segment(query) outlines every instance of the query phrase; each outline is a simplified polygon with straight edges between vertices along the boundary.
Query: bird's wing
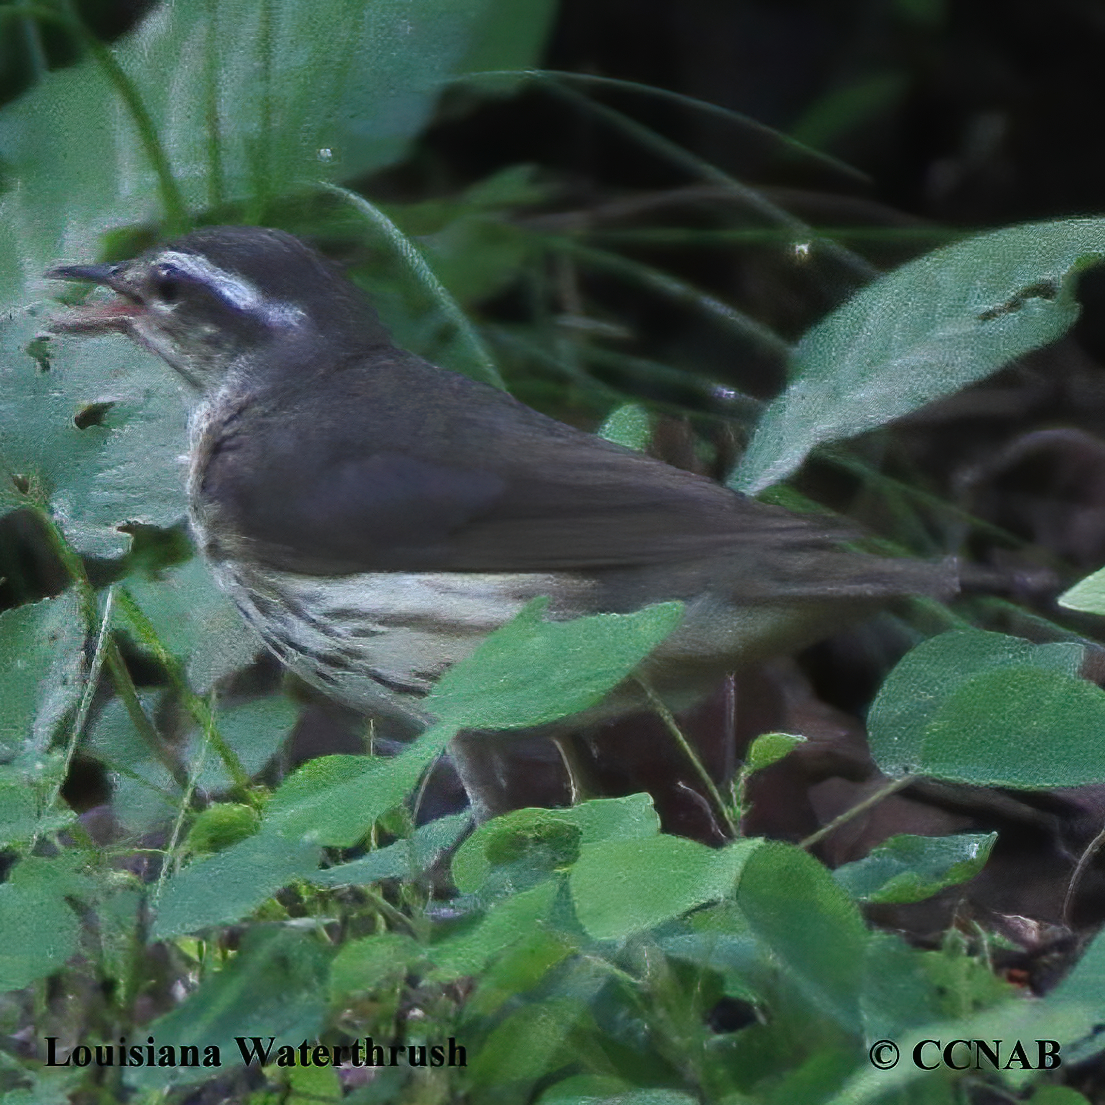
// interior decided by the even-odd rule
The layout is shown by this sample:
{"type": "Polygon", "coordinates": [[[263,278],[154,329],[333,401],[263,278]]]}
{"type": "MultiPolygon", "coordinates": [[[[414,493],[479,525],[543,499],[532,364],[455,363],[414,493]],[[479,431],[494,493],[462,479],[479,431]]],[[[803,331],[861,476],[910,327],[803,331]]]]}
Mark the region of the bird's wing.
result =
{"type": "Polygon", "coordinates": [[[539,414],[504,394],[394,350],[277,394],[262,394],[227,425],[206,465],[201,490],[226,528],[263,560],[281,570],[328,574],[391,570],[501,572],[580,571],[651,564],[742,550],[826,548],[841,536],[822,525],[743,497],[708,480],[607,442],[539,414]]]}

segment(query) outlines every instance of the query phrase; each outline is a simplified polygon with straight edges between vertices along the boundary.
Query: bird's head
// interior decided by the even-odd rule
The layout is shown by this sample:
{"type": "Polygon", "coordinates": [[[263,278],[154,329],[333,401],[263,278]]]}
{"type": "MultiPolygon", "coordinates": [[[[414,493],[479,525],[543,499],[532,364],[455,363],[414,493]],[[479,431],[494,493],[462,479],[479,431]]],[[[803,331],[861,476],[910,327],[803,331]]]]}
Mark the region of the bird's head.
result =
{"type": "Polygon", "coordinates": [[[232,365],[256,353],[255,362],[265,364],[264,350],[306,342],[315,353],[334,348],[348,352],[389,342],[388,336],[365,297],[332,265],[296,237],[281,231],[255,227],[216,227],[197,231],[127,262],[60,266],[47,273],[52,278],[97,283],[116,292],[116,298],[79,307],[54,321],[55,330],[88,333],[121,332],[156,352],[196,388],[206,391],[218,386],[232,365]]]}

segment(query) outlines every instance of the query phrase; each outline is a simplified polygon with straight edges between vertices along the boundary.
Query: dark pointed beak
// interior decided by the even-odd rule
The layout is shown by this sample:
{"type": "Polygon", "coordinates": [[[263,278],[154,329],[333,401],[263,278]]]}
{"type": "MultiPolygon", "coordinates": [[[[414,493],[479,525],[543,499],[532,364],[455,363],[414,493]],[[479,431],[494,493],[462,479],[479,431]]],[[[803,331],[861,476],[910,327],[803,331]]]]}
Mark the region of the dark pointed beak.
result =
{"type": "Polygon", "coordinates": [[[59,265],[45,273],[48,278],[92,283],[104,286],[119,294],[120,298],[74,308],[53,320],[52,329],[62,331],[100,332],[114,330],[126,331],[132,319],[142,311],[142,305],[134,293],[128,287],[125,280],[126,264],[98,264],[59,265]]]}
{"type": "Polygon", "coordinates": [[[64,265],[53,268],[44,274],[47,278],[54,279],[87,282],[98,284],[114,288],[113,282],[119,274],[121,267],[116,264],[103,264],[64,265]]]}

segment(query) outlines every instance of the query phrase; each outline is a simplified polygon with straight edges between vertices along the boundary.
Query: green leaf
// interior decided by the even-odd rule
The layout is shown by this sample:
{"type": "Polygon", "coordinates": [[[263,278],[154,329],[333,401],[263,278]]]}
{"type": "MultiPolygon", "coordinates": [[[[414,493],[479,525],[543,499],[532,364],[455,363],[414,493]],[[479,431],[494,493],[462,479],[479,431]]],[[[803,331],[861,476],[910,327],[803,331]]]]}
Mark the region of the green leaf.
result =
{"type": "Polygon", "coordinates": [[[512,1082],[535,1080],[560,1066],[571,1057],[567,1049],[567,1040],[577,1023],[586,1020],[586,1008],[582,1002],[566,998],[559,998],[536,1004],[524,1004],[496,1027],[469,1065],[469,1077],[476,1086],[504,1086],[512,1082]]]}
{"type": "MultiPolygon", "coordinates": [[[[114,812],[128,829],[138,833],[175,816],[179,796],[177,784],[137,731],[123,703],[117,698],[109,701],[96,719],[84,742],[85,751],[97,755],[112,772],[114,812]]],[[[272,695],[220,710],[216,718],[222,736],[250,776],[258,773],[279,749],[295,721],[297,712],[295,704],[281,695],[272,695]]],[[[197,776],[197,785],[211,792],[223,790],[232,783],[219,756],[209,747],[197,776]]],[[[189,740],[185,758],[190,771],[195,772],[195,761],[202,747],[202,734],[193,730],[189,740]]],[[[158,696],[144,692],[139,698],[148,718],[157,717],[158,696]]]]}
{"type": "MultiPolygon", "coordinates": [[[[180,799],[179,788],[160,759],[155,755],[136,729],[123,702],[112,697],[95,719],[83,742],[83,751],[100,759],[111,773],[113,813],[127,830],[136,834],[146,831],[158,823],[170,822],[177,815],[180,799]]],[[[148,718],[155,716],[159,697],[154,691],[139,694],[139,704],[148,718]]]]}
{"type": "Polygon", "coordinates": [[[473,30],[470,49],[459,67],[459,72],[472,73],[527,68],[540,58],[545,37],[558,10],[555,0],[493,0],[484,7],[481,21],[473,30]]]}
{"type": "Polygon", "coordinates": [[[479,973],[489,961],[517,943],[532,936],[536,926],[548,917],[560,889],[560,880],[548,880],[534,887],[505,898],[498,902],[469,930],[447,937],[428,949],[428,957],[435,966],[431,977],[439,982],[479,973]]]}
{"type": "Polygon", "coordinates": [[[381,933],[347,942],[340,948],[331,965],[329,987],[330,1001],[340,1002],[350,995],[360,992],[372,992],[397,985],[407,973],[425,959],[425,950],[411,937],[402,933],[381,933]]]}
{"type": "Polygon", "coordinates": [[[651,419],[648,411],[643,405],[636,403],[629,403],[616,408],[604,421],[597,435],[615,443],[637,451],[643,451],[648,445],[651,434],[651,419]]]}
{"type": "Polygon", "coordinates": [[[463,893],[476,893],[483,890],[494,868],[501,869],[496,891],[503,892],[520,881],[526,885],[576,861],[580,844],[654,836],[661,828],[649,794],[638,793],[621,798],[588,800],[570,808],[552,810],[531,808],[513,811],[478,826],[453,857],[452,872],[455,885],[463,893]]]}
{"type": "Polygon", "coordinates": [[[1036,646],[1020,638],[972,629],[941,634],[917,646],[904,657],[885,680],[868,715],[868,740],[879,769],[892,778],[921,769],[929,729],[956,691],[983,673],[1014,665],[1029,665],[1070,677],[1077,675],[1082,657],[1081,646],[1064,643],[1036,646]]]}
{"type": "Polygon", "coordinates": [[[1063,593],[1057,600],[1058,605],[1073,610],[1100,615],[1105,614],[1105,569],[1101,569],[1086,577],[1063,593]]]}
{"type": "Polygon", "coordinates": [[[512,997],[531,990],[540,984],[551,970],[578,950],[575,943],[562,933],[536,928],[499,955],[480,972],[477,989],[467,1000],[465,1006],[466,1014],[477,1017],[489,1016],[512,997]]]}
{"type": "Polygon", "coordinates": [[[439,724],[427,730],[401,753],[391,758],[339,755],[323,757],[309,762],[287,779],[274,794],[265,811],[265,823],[281,836],[329,846],[351,847],[366,835],[374,821],[403,800],[414,788],[423,772],[444,749],[457,731],[452,725],[439,724]]]}
{"type": "Polygon", "coordinates": [[[225,850],[256,834],[260,824],[260,816],[254,807],[236,803],[225,802],[213,805],[201,811],[191,826],[185,841],[186,851],[199,856],[217,853],[225,850]]]}
{"type": "Polygon", "coordinates": [[[806,742],[806,737],[778,732],[762,734],[754,739],[745,758],[749,772],[761,771],[782,759],[797,746],[806,742]]]}
{"type": "Polygon", "coordinates": [[[1092,683],[1056,672],[1023,665],[986,672],[968,681],[951,695],[926,730],[919,767],[923,773],[941,778],[989,786],[1040,787],[1081,785],[1105,780],[1105,691],[1092,683]]]}
{"type": "Polygon", "coordinates": [[[1105,1020],[1105,934],[1098,932],[1069,973],[1044,1000],[1045,1008],[1056,1013],[1071,1011],[1078,1015],[1084,1011],[1093,1028],[1082,1037],[1070,1040],[1073,1045],[1064,1055],[1064,1062],[1071,1063],[1083,1061],[1105,1049],[1105,1033],[1101,1033],[1101,1025],[1105,1020]]]}
{"type": "Polygon", "coordinates": [[[9,759],[25,747],[39,757],[44,754],[58,724],[69,710],[76,705],[82,690],[82,651],[84,631],[76,597],[72,590],[57,597],[0,612],[0,758],[9,759]]]}
{"type": "Polygon", "coordinates": [[[289,193],[319,180],[357,178],[400,158],[429,119],[442,85],[480,59],[493,59],[496,68],[528,67],[535,61],[553,8],[552,0],[397,0],[260,6],[247,0],[177,1],[161,4],[109,52],[152,124],[144,135],[108,69],[91,55],[72,67],[47,72],[36,87],[0,112],[0,142],[10,183],[0,201],[0,254],[15,259],[0,275],[0,300],[17,296],[26,274],[36,274],[66,251],[84,259],[96,253],[96,237],[105,226],[151,224],[166,205],[179,220],[181,203],[196,210],[233,199],[266,198],[289,193]],[[176,182],[159,177],[150,161],[150,141],[156,144],[176,182]],[[525,29],[514,39],[503,37],[507,27],[525,29]]]}
{"type": "Polygon", "coordinates": [[[16,865],[0,888],[0,930],[4,935],[0,945],[0,993],[21,988],[58,970],[77,950],[80,925],[65,897],[76,890],[73,861],[63,857],[48,859],[30,856],[16,865]]]}
{"type": "Polygon", "coordinates": [[[409,839],[400,840],[352,861],[313,873],[308,880],[316,885],[327,886],[365,885],[387,878],[415,879],[434,864],[447,849],[451,847],[470,824],[471,818],[467,811],[437,819],[418,828],[409,839]]]}
{"type": "Polygon", "coordinates": [[[38,800],[35,792],[24,783],[8,782],[0,782],[0,847],[20,842],[31,838],[37,830],[39,822],[38,800]]]}
{"type": "Polygon", "coordinates": [[[1105,255],[1105,219],[1078,218],[1023,225],[995,231],[932,252],[876,280],[808,332],[794,351],[789,387],[767,409],[731,484],[752,495],[792,474],[815,446],[869,431],[985,377],[1017,357],[1057,339],[1075,322],[1080,309],[1074,293],[1078,271],[1105,255]]]}
{"type": "MultiPolygon", "coordinates": [[[[921,1045],[921,1058],[930,1065],[939,1053],[928,1041],[977,1040],[998,1042],[1003,1063],[1008,1060],[1017,1041],[1022,1042],[1027,1060],[1034,1066],[1038,1059],[1037,1041],[1059,1040],[1064,1067],[1073,1061],[1073,1041],[1094,1035],[1095,1020],[1091,1005],[1083,1000],[1052,1004],[1050,997],[1032,1002],[1017,997],[964,1017],[926,1023],[899,1034],[893,1041],[898,1047],[902,1060],[892,1069],[878,1069],[866,1061],[857,1064],[854,1072],[840,1092],[824,1100],[825,1105],[874,1105],[896,1100],[928,1100],[904,1096],[905,1087],[933,1079],[934,1071],[924,1069],[912,1061],[913,1050],[921,1045]]],[[[999,1073],[1006,1084],[1017,1087],[1038,1076],[1037,1071],[1020,1069],[1015,1064],[999,1073]]]]}
{"type": "Polygon", "coordinates": [[[275,832],[264,830],[214,855],[195,860],[167,882],[156,904],[157,915],[153,927],[154,939],[164,939],[238,921],[250,913],[281,888],[314,872],[319,862],[320,848],[309,843],[291,841],[275,832]]]}
{"type": "Polygon", "coordinates": [[[71,1105],[73,1093],[79,1092],[78,1085],[84,1078],[83,1071],[72,1067],[54,1070],[41,1067],[37,1069],[23,1066],[18,1075],[21,1084],[30,1083],[30,1087],[10,1090],[0,1096],[0,1105],[71,1105]]]}
{"type": "MultiPolygon", "coordinates": [[[[948,982],[946,990],[932,965],[938,958],[946,966],[947,958],[943,952],[922,952],[910,946],[899,936],[876,931],[871,934],[862,965],[862,984],[860,1000],[864,1032],[868,1040],[895,1039],[907,1029],[936,1020],[945,1012],[942,1004],[948,990],[960,991],[955,981],[948,982]]],[[[1000,981],[987,969],[986,974],[991,982],[1000,981]]]]}
{"type": "Polygon", "coordinates": [[[464,893],[474,893],[481,890],[495,867],[515,868],[526,883],[542,879],[555,870],[567,867],[578,858],[582,830],[566,815],[572,811],[526,808],[509,812],[479,826],[457,851],[452,864],[452,876],[457,889],[464,893]]]}
{"type": "Polygon", "coordinates": [[[598,939],[619,939],[671,919],[691,909],[733,893],[742,868],[761,843],[757,840],[739,840],[718,851],[684,838],[660,834],[653,837],[624,840],[609,840],[583,846],[568,879],[578,918],[588,934],[598,939]]]}
{"type": "Polygon", "coordinates": [[[642,1089],[616,1078],[603,1075],[582,1074],[570,1077],[546,1090],[538,1100],[538,1105],[694,1105],[698,1099],[680,1091],[656,1088],[642,1089]]]}
{"type": "MultiPolygon", "coordinates": [[[[164,572],[154,579],[134,575],[126,581],[127,589],[153,625],[162,644],[175,656],[183,661],[190,686],[199,693],[207,693],[216,681],[247,666],[264,647],[259,636],[247,624],[229,598],[219,589],[203,559],[197,556],[182,564],[164,572]]],[[[120,609],[115,618],[120,627],[131,628],[125,614],[120,609]]]]}
{"type": "Polygon", "coordinates": [[[426,708],[459,729],[508,729],[533,727],[583,710],[597,703],[637,667],[644,658],[675,629],[682,617],[682,603],[658,603],[629,615],[601,614],[565,622],[545,622],[542,617],[549,599],[540,597],[529,604],[511,621],[490,635],[470,658],[449,669],[425,701],[426,708]]]}
{"type": "Polygon", "coordinates": [[[1087,1098],[1075,1090],[1064,1086],[1045,1086],[1036,1090],[1028,1101],[1028,1105],[1093,1105],[1087,1098]]]}
{"type": "Polygon", "coordinates": [[[127,522],[170,527],[186,516],[185,472],[178,459],[187,451],[187,422],[180,379],[153,355],[117,337],[49,341],[49,371],[44,371],[24,350],[44,324],[40,306],[0,320],[0,485],[10,493],[0,500],[0,510],[19,506],[20,499],[11,495],[13,475],[30,481],[33,497],[46,499],[69,539],[86,555],[115,557],[128,550],[131,539],[117,528],[127,522]],[[91,409],[99,412],[93,421],[77,417],[91,409]]]}
{"type": "Polygon", "coordinates": [[[856,1032],[859,1024],[859,992],[862,977],[856,966],[863,961],[869,936],[857,908],[818,861],[794,846],[768,841],[752,852],[742,872],[737,900],[756,936],[773,954],[787,976],[816,1007],[839,1023],[847,1031],[856,1032]]]}
{"type": "MultiPolygon", "coordinates": [[[[236,955],[219,971],[209,974],[179,1007],[142,1028],[142,1035],[154,1035],[158,1045],[196,1043],[213,1046],[218,1048],[224,1069],[240,1068],[242,1057],[235,1037],[259,1037],[263,1047],[275,1036],[277,1044],[316,1040],[322,1030],[326,1008],[326,983],[331,955],[312,931],[298,928],[257,925],[246,928],[236,955]]],[[[126,1081],[135,1086],[145,1088],[184,1084],[212,1078],[219,1071],[202,1066],[170,1068],[129,1068],[126,1081]]]]}
{"type": "MultiPolygon", "coordinates": [[[[216,721],[221,736],[236,756],[248,775],[255,776],[279,752],[297,721],[299,712],[295,702],[278,692],[218,710],[216,721]]],[[[210,792],[228,788],[232,782],[224,763],[212,748],[208,748],[203,767],[197,779],[199,785],[210,792]]],[[[202,734],[195,732],[189,744],[189,757],[194,759],[202,740],[202,734]]]]}
{"type": "Polygon", "coordinates": [[[581,832],[580,844],[590,844],[608,840],[622,840],[654,836],[660,832],[660,821],[650,794],[639,792],[624,797],[591,799],[557,812],[579,827],[581,832]]]}
{"type": "Polygon", "coordinates": [[[930,897],[946,887],[967,881],[982,870],[997,839],[997,832],[988,834],[965,834],[943,837],[932,837],[903,834],[895,835],[877,847],[864,859],[843,865],[832,872],[836,881],[854,900],[874,903],[904,903],[918,901],[930,897]]]}
{"type": "Polygon", "coordinates": [[[142,956],[144,947],[146,894],[138,889],[125,884],[97,897],[96,919],[102,960],[102,977],[120,980],[126,979],[132,970],[136,959],[142,956]]]}

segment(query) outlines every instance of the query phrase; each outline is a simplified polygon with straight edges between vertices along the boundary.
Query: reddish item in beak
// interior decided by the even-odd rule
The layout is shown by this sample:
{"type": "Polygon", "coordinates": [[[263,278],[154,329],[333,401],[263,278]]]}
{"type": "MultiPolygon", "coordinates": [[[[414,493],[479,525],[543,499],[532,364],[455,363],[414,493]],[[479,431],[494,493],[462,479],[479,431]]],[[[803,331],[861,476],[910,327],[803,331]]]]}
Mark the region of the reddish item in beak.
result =
{"type": "Polygon", "coordinates": [[[141,314],[146,307],[135,296],[127,291],[119,279],[123,266],[109,264],[61,265],[45,273],[48,278],[96,283],[107,287],[118,293],[118,298],[74,308],[54,320],[53,327],[58,330],[73,332],[98,332],[127,329],[130,320],[141,314]]]}

